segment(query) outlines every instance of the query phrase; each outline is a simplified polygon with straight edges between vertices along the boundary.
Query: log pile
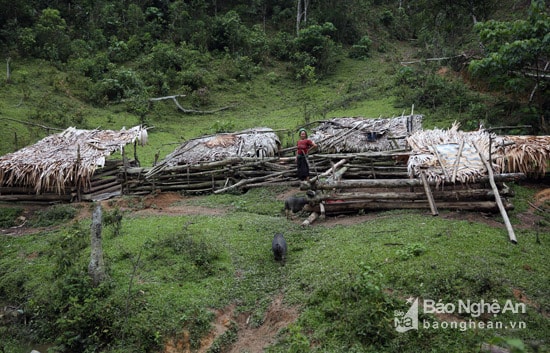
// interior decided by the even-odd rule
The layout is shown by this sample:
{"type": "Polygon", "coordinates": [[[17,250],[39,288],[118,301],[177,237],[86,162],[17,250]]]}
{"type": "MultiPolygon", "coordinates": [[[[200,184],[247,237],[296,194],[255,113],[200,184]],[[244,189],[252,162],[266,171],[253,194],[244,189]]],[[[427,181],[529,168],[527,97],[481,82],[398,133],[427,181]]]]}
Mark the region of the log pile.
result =
{"type": "MultiPolygon", "coordinates": [[[[221,193],[231,191],[242,192],[252,188],[280,185],[297,187],[301,184],[296,178],[296,168],[294,156],[262,158],[256,157],[232,157],[217,161],[169,166],[165,166],[161,169],[142,167],[126,168],[119,176],[124,193],[140,195],[150,193],[154,191],[178,191],[188,194],[221,193]]],[[[370,152],[342,154],[316,154],[308,156],[312,176],[316,179],[319,171],[329,169],[340,160],[346,160],[346,178],[407,178],[407,168],[404,164],[399,165],[399,160],[406,160],[408,152],[402,151],[396,152],[370,152]]],[[[340,168],[341,173],[345,170],[340,168]]]]}
{"type": "Polygon", "coordinates": [[[187,194],[194,194],[217,193],[232,191],[241,192],[249,188],[267,185],[298,185],[295,176],[295,169],[290,165],[286,165],[278,157],[260,158],[231,157],[223,160],[208,162],[170,166],[157,171],[153,168],[127,168],[124,172],[122,187],[126,194],[142,195],[157,191],[177,191],[187,194]]]}

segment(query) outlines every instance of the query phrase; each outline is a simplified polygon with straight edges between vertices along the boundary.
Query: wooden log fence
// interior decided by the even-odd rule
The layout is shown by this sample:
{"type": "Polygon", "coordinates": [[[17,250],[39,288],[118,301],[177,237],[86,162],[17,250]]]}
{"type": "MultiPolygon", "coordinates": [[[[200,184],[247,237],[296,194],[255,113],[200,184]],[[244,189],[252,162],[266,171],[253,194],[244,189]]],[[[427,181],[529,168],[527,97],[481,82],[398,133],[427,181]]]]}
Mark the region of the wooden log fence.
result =
{"type": "Polygon", "coordinates": [[[40,200],[49,202],[94,201],[125,194],[139,196],[161,191],[189,194],[218,194],[226,192],[242,192],[252,188],[271,186],[288,186],[315,191],[315,196],[310,198],[311,214],[305,225],[309,225],[322,216],[392,209],[428,209],[436,216],[440,209],[498,212],[500,202],[505,210],[514,207],[505,199],[513,195],[503,182],[520,180],[526,176],[518,173],[492,175],[498,190],[488,186],[491,181],[489,177],[465,185],[454,183],[442,185],[425,179],[409,177],[406,166],[407,153],[400,149],[392,153],[388,151],[334,154],[314,154],[309,156],[311,177],[310,182],[301,182],[297,179],[294,156],[259,158],[233,157],[218,161],[159,167],[133,167],[121,161],[108,161],[104,168],[98,169],[89,182],[81,189],[71,188],[63,195],[52,193],[37,195],[27,188],[17,187],[0,187],[0,201],[35,201],[40,200]]]}

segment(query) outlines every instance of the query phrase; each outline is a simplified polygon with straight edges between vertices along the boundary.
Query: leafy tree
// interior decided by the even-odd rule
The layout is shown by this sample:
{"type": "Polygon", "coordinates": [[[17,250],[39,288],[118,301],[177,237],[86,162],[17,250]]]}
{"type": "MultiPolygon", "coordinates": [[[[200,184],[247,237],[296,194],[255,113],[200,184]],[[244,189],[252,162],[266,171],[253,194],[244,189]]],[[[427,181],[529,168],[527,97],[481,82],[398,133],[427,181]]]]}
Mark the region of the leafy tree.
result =
{"type": "MultiPolygon", "coordinates": [[[[528,19],[508,22],[494,21],[480,22],[475,27],[478,32],[486,53],[484,58],[470,62],[470,70],[475,77],[488,78],[496,88],[503,88],[516,97],[528,101],[530,110],[525,119],[532,119],[534,113],[539,119],[540,129],[547,129],[545,117],[550,109],[550,18],[544,0],[534,0],[531,4],[528,19]]],[[[523,121],[529,123],[533,121],[523,121]]]]}
{"type": "Polygon", "coordinates": [[[228,11],[225,15],[216,17],[212,34],[213,38],[210,49],[213,50],[225,51],[227,49],[230,53],[235,53],[244,47],[248,33],[248,31],[245,25],[244,26],[239,15],[236,11],[228,11]]]}
{"type": "Polygon", "coordinates": [[[411,21],[411,37],[417,37],[425,46],[428,56],[449,55],[455,55],[456,51],[462,47],[465,36],[470,33],[474,24],[479,20],[487,19],[497,6],[497,0],[426,0],[410,1],[403,1],[401,9],[406,9],[411,21]]]}
{"type": "Polygon", "coordinates": [[[299,36],[294,39],[295,52],[292,56],[298,73],[308,66],[315,69],[316,73],[323,75],[328,74],[334,65],[338,51],[338,47],[331,37],[336,30],[332,23],[326,23],[322,25],[313,25],[301,30],[299,36]]]}
{"type": "Polygon", "coordinates": [[[59,11],[55,9],[47,8],[42,11],[42,12],[34,27],[34,32],[37,46],[35,53],[38,57],[54,61],[66,61],[70,54],[70,41],[66,22],[61,16],[59,11]]]}

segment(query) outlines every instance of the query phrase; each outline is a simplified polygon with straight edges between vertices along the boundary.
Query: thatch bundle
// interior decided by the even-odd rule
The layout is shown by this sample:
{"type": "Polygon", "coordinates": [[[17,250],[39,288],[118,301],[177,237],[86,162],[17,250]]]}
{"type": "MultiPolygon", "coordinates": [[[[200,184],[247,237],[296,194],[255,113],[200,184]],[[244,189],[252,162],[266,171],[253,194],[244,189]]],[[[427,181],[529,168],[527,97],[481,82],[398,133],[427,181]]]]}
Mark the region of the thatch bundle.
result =
{"type": "Polygon", "coordinates": [[[323,153],[334,153],[349,152],[353,153],[371,151],[385,151],[406,148],[404,138],[410,134],[421,129],[422,119],[422,115],[411,115],[394,118],[378,118],[350,117],[334,118],[324,122],[314,129],[310,137],[319,147],[319,151],[323,153]]]}
{"type": "Polygon", "coordinates": [[[550,136],[502,136],[502,143],[497,145],[496,152],[497,156],[495,161],[504,172],[514,173],[515,172],[521,172],[532,178],[543,177],[549,168],[550,158],[550,136]]]}
{"type": "Polygon", "coordinates": [[[154,174],[165,168],[180,165],[190,165],[207,162],[219,161],[233,157],[259,157],[259,158],[276,156],[280,148],[280,142],[277,136],[271,128],[255,128],[238,132],[213,135],[206,136],[190,140],[184,143],[177,148],[149,172],[150,175],[154,174]]]}
{"type": "MultiPolygon", "coordinates": [[[[450,129],[444,130],[437,129],[418,131],[406,139],[413,150],[408,162],[408,169],[409,175],[418,177],[423,170],[428,179],[438,183],[459,181],[463,183],[474,182],[487,174],[482,158],[488,159],[491,151],[495,150],[495,135],[487,131],[464,132],[459,130],[459,124],[454,124],[450,129]]],[[[500,169],[498,165],[493,165],[493,169],[499,173],[500,169]]]]}
{"type": "Polygon", "coordinates": [[[147,131],[139,125],[130,129],[117,131],[109,130],[82,130],[71,127],[58,134],[51,135],[32,145],[12,153],[0,157],[0,187],[32,187],[37,194],[44,192],[53,192],[62,193],[68,185],[79,187],[87,186],[96,169],[105,165],[105,157],[137,140],[143,145],[147,139],[147,131]]]}

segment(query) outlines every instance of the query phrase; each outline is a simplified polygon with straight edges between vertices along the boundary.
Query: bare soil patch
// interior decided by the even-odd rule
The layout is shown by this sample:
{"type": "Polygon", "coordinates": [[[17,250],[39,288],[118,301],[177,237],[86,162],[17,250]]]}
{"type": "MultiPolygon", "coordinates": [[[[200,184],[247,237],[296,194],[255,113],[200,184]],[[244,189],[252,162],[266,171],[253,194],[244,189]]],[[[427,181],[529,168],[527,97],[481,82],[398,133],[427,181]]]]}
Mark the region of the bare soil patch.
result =
{"type": "MultiPolygon", "coordinates": [[[[221,309],[215,311],[216,317],[214,321],[212,330],[201,341],[200,347],[196,351],[200,353],[207,352],[217,338],[223,335],[230,327],[233,322],[237,324],[238,328],[238,336],[236,341],[229,347],[224,350],[225,352],[232,353],[246,352],[251,353],[258,353],[263,352],[266,347],[273,343],[278,332],[296,320],[299,314],[297,308],[287,306],[283,304],[283,295],[277,295],[274,299],[266,313],[262,324],[257,327],[253,327],[249,324],[251,313],[235,313],[236,305],[231,304],[221,309]]],[[[163,353],[188,353],[192,352],[188,332],[183,331],[182,334],[167,341],[163,353]]]]}

